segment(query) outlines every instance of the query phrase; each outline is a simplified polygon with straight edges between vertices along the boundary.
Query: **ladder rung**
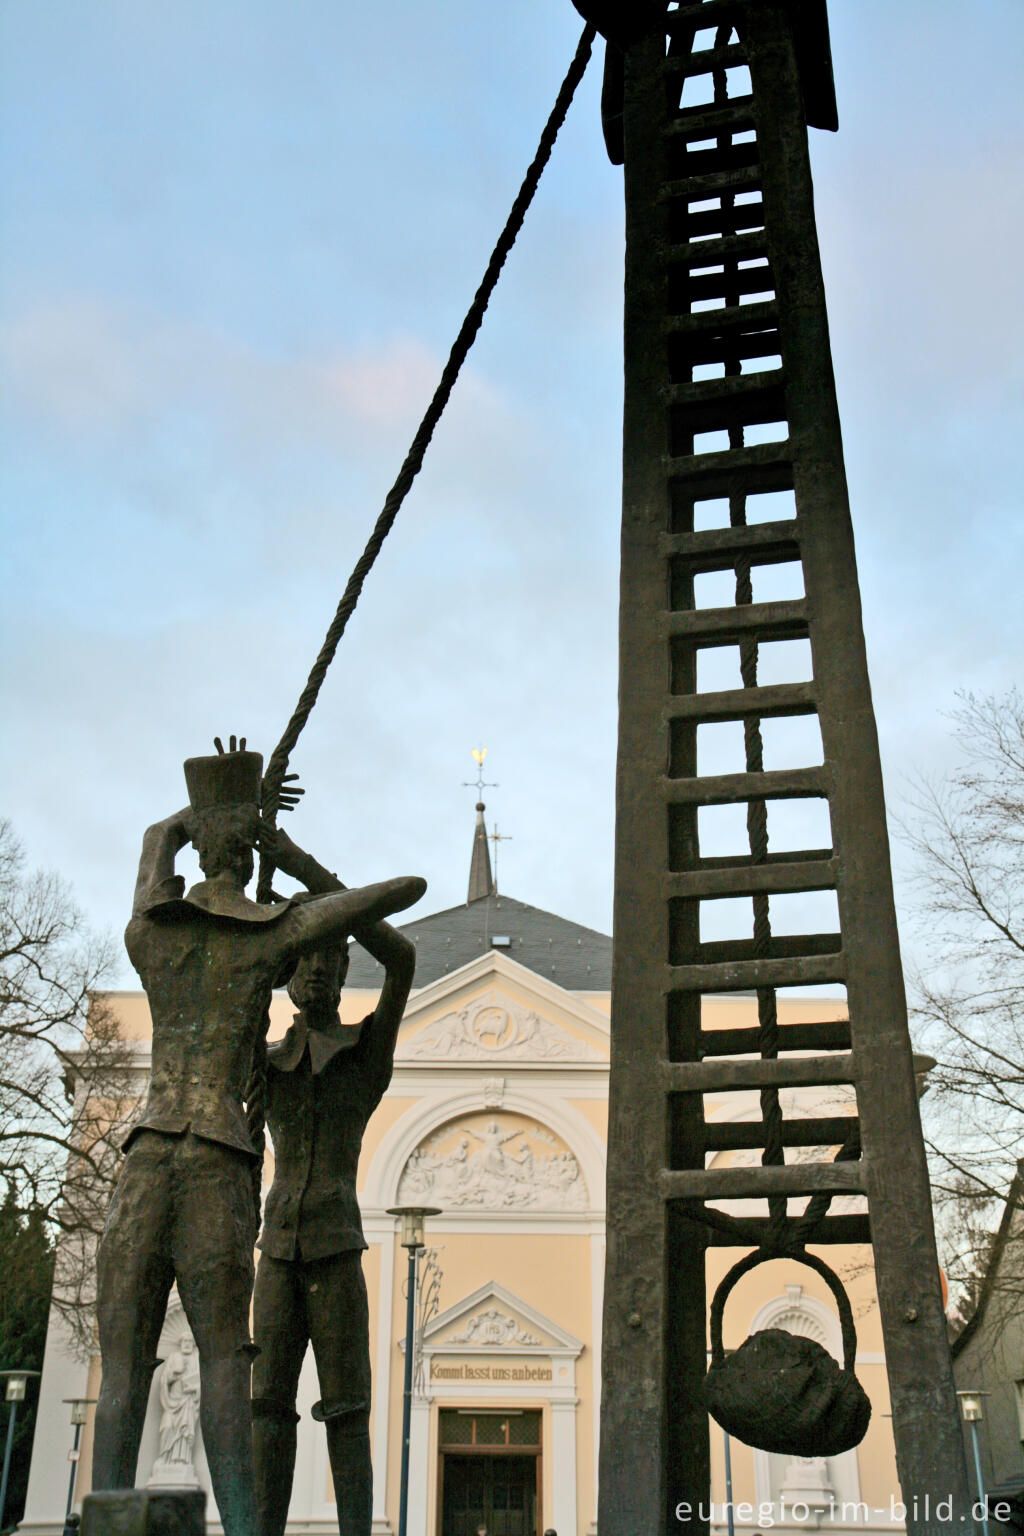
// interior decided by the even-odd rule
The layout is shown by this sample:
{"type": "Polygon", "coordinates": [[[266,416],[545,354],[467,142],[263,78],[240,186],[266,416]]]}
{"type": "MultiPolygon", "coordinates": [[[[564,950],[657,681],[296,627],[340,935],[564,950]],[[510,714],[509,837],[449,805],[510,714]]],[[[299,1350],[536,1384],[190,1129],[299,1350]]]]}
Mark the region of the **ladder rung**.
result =
{"type": "Polygon", "coordinates": [[[726,205],[702,209],[676,204],[673,209],[674,222],[682,221],[684,229],[671,234],[671,241],[693,240],[700,235],[715,237],[763,227],[765,223],[765,212],[762,198],[757,198],[741,203],[726,199],[726,205]]]}
{"type": "MultiPolygon", "coordinates": [[[[856,1114],[844,1116],[789,1118],[782,1121],[781,1139],[784,1146],[840,1147],[858,1126],[856,1114]]],[[[712,1122],[705,1125],[703,1138],[705,1150],[711,1152],[764,1148],[767,1131],[762,1120],[750,1122],[712,1122]]]]}
{"type": "Polygon", "coordinates": [[[727,171],[735,171],[760,165],[760,149],[754,137],[740,138],[737,142],[719,140],[711,143],[695,141],[669,141],[669,159],[664,171],[667,178],[676,179],[727,171]]]}
{"type": "Polygon", "coordinates": [[[762,395],[769,420],[781,419],[778,413],[784,414],[784,372],[780,369],[668,385],[662,395],[674,406],[687,408],[728,407],[733,403],[756,403],[762,395]]]}
{"type": "Polygon", "coordinates": [[[667,1199],[701,1198],[706,1200],[760,1198],[775,1194],[790,1196],[811,1195],[821,1192],[864,1193],[866,1189],[864,1160],[857,1162],[802,1164],[749,1168],[731,1168],[700,1170],[662,1171],[658,1176],[662,1192],[667,1199]]]}
{"type": "MultiPolygon", "coordinates": [[[[773,935],[768,939],[763,958],[783,959],[835,954],[841,947],[842,937],[839,932],[826,933],[787,935],[773,935]]],[[[691,964],[712,964],[738,962],[762,958],[757,944],[752,937],[748,938],[701,942],[689,951],[691,964]]]]}
{"type": "MultiPolygon", "coordinates": [[[[867,1214],[842,1214],[825,1218],[815,1230],[812,1247],[843,1244],[871,1244],[870,1220],[867,1214]]],[[[731,1231],[724,1225],[720,1228],[713,1226],[709,1232],[709,1243],[711,1247],[761,1246],[771,1240],[770,1223],[765,1218],[743,1217],[739,1229],[731,1231]]],[[[712,1210],[709,1214],[713,1223],[716,1213],[712,1210]]]]}
{"type": "Polygon", "coordinates": [[[793,445],[787,440],[777,444],[763,444],[711,453],[666,458],[665,464],[670,476],[684,481],[693,478],[709,479],[714,476],[722,479],[756,469],[792,467],[793,445]]]}
{"type": "Polygon", "coordinates": [[[659,782],[663,799],[667,804],[687,804],[708,805],[738,803],[759,799],[827,798],[831,784],[831,773],[825,765],[808,768],[674,778],[662,777],[659,782]]]}
{"type": "MultiPolygon", "coordinates": [[[[777,325],[778,309],[775,299],[760,303],[734,306],[688,314],[671,316],[665,321],[667,334],[694,333],[726,334],[737,329],[743,332],[772,329],[777,325]]],[[[687,249],[691,247],[670,247],[668,252],[678,249],[687,249]]]]}
{"type": "Polygon", "coordinates": [[[737,19],[743,10],[739,0],[704,0],[704,3],[683,6],[665,16],[666,31],[674,34],[686,32],[691,29],[702,30],[737,19]]]}
{"type": "Polygon", "coordinates": [[[706,200],[724,193],[739,193],[761,189],[761,169],[756,165],[731,170],[707,172],[688,177],[674,178],[663,183],[657,192],[658,200],[663,202],[679,199],[695,202],[706,200]]]}
{"type": "MultiPolygon", "coordinates": [[[[849,1019],[779,1026],[779,1052],[836,1050],[849,1051],[851,1047],[851,1033],[849,1019]]],[[[760,1048],[760,1030],[756,1027],[702,1030],[699,1037],[699,1052],[702,1059],[758,1053],[760,1048]]]]}
{"type": "Polygon", "coordinates": [[[672,873],[663,877],[663,891],[666,898],[713,899],[759,893],[791,893],[827,890],[835,887],[838,873],[838,859],[810,863],[783,863],[739,866],[733,869],[711,869],[672,873]]]}
{"type": "MultiPolygon", "coordinates": [[[[668,248],[667,259],[671,265],[682,265],[692,268],[716,264],[732,258],[750,260],[768,256],[766,230],[756,229],[701,241],[673,245],[668,248]]],[[[740,306],[749,309],[755,306],[740,306]]]]}
{"type": "Polygon", "coordinates": [[[843,1054],[812,1057],[787,1057],[778,1059],[726,1060],[663,1063],[663,1078],[666,1091],[678,1093],[712,1093],[768,1087],[780,1088],[830,1086],[853,1083],[856,1077],[855,1058],[851,1051],[843,1054]]]}
{"type": "Polygon", "coordinates": [[[707,645],[726,645],[742,639],[775,640],[805,638],[808,628],[807,601],[801,600],[746,604],[723,608],[704,608],[664,613],[662,617],[663,631],[669,637],[686,638],[707,645]]]}
{"type": "Polygon", "coordinates": [[[792,549],[795,553],[788,558],[796,558],[798,527],[795,518],[782,521],[716,528],[661,535],[660,551],[663,555],[685,557],[701,569],[728,569],[738,554],[753,559],[759,554],[792,549]],[[717,565],[708,565],[707,561],[716,561],[717,565]]]}
{"type": "Polygon", "coordinates": [[[813,685],[809,683],[769,685],[768,686],[670,697],[664,708],[663,717],[670,719],[688,719],[706,723],[741,720],[749,718],[765,719],[813,714],[816,710],[813,685]]]}
{"type": "Polygon", "coordinates": [[[714,313],[716,307],[726,307],[726,300],[738,302],[738,295],[772,295],[775,291],[775,280],[767,260],[756,266],[739,268],[726,272],[701,272],[692,274],[682,267],[671,267],[667,306],[680,312],[714,313]],[[694,305],[709,301],[716,301],[710,310],[694,310],[694,305]]]}
{"type": "Polygon", "coordinates": [[[715,69],[730,68],[748,63],[748,56],[742,44],[736,43],[686,54],[669,55],[665,60],[665,69],[673,75],[687,78],[710,72],[715,69]]]}
{"type": "Polygon", "coordinates": [[[752,96],[747,96],[732,98],[728,104],[722,106],[685,110],[665,125],[663,131],[666,137],[683,140],[689,142],[714,137],[720,134],[748,131],[755,128],[752,96]]]}
{"type": "Polygon", "coordinates": [[[711,964],[698,964],[665,966],[665,992],[697,992],[706,993],[750,991],[760,987],[779,987],[842,983],[845,979],[845,955],[841,950],[831,954],[777,959],[760,959],[711,964]]]}

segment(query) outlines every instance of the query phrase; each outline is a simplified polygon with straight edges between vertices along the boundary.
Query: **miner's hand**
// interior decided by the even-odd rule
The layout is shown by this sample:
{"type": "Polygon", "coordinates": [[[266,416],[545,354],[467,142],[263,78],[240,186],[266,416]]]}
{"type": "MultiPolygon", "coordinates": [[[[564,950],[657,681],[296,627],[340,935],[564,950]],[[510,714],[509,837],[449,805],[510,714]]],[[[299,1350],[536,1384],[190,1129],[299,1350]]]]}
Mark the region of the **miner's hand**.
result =
{"type": "Polygon", "coordinates": [[[265,777],[263,781],[261,809],[264,815],[273,815],[293,811],[306,791],[296,783],[300,775],[295,773],[285,775],[281,785],[276,794],[272,793],[265,777]]]}
{"type": "Polygon", "coordinates": [[[257,818],[257,829],[255,841],[255,847],[260,854],[268,856],[276,862],[279,843],[279,833],[262,815],[257,818]]]}

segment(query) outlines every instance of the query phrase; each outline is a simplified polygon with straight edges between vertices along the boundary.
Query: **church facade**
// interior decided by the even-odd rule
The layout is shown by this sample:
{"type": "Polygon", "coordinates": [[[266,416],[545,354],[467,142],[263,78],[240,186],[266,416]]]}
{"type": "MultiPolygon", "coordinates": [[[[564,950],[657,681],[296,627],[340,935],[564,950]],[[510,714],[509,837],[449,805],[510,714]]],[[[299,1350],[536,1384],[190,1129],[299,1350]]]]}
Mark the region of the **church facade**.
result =
{"type": "MultiPolygon", "coordinates": [[[[604,1233],[604,1171],[609,1059],[610,939],[492,890],[487,867],[465,905],[405,925],[418,950],[417,981],[400,1031],[393,1080],[364,1137],[358,1190],[366,1238],[372,1362],[373,1530],[381,1536],[398,1529],[407,1261],[390,1208],[410,1204],[437,1207],[420,1265],[410,1448],[410,1536],[474,1536],[481,1522],[492,1536],[595,1536],[604,1233]]],[[[869,1257],[852,1247],[828,1251],[850,1290],[859,1333],[858,1373],[875,1407],[867,1438],[858,1449],[827,1461],[776,1457],[731,1444],[713,1424],[715,1527],[726,1532],[730,1491],[734,1530],[892,1530],[901,1526],[882,1348],[869,1257]]],[[[210,1486],[197,1421],[198,1381],[194,1346],[180,1304],[171,1296],[137,1475],[140,1485],[210,1486]]],[[[65,1399],[96,1396],[100,1366],[70,1353],[54,1318],[47,1348],[25,1528],[35,1536],[54,1536],[62,1529],[71,1433],[65,1399]]],[[[727,1347],[762,1327],[788,1327],[841,1354],[835,1308],[819,1276],[789,1260],[758,1267],[734,1291],[726,1316],[727,1347]]],[[[311,1355],[299,1386],[299,1442],[289,1532],[325,1536],[337,1526],[323,1427],[309,1416],[319,1394],[311,1355]]],[[[341,1001],[344,1022],[356,1023],[372,1010],[381,979],[375,962],[358,953],[341,1001]]],[[[142,994],[117,994],[112,998],[135,1045],[141,1095],[148,1066],[148,1011],[142,994]]],[[[709,1001],[711,1027],[749,1024],[757,1006],[753,996],[709,1001]]],[[[842,1004],[779,1001],[785,1022],[841,1015],[842,1004]]],[[[726,1119],[757,1120],[757,1094],[725,1094],[714,1112],[726,1119]]],[[[280,1037],[291,1019],[289,999],[275,995],[272,1034],[280,1037]]],[[[78,1494],[87,1493],[92,1426],[85,1424],[78,1494]]],[[[736,1254],[711,1248],[708,1262],[713,1284],[736,1254]]],[[[733,1162],[753,1154],[720,1154],[733,1162]]],[[[844,1113],[832,1097],[828,1113],[844,1113]]]]}

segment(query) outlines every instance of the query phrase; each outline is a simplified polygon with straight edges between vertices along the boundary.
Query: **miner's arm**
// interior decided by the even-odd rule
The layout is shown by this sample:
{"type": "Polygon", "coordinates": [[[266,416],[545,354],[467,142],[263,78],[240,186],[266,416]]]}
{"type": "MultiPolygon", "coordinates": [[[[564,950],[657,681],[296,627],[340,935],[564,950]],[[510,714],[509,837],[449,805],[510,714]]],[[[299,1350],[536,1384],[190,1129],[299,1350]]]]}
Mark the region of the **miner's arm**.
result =
{"type": "Polygon", "coordinates": [[[285,873],[301,881],[317,899],[296,907],[287,916],[283,929],[284,942],[296,953],[305,953],[319,945],[354,933],[375,957],[387,962],[377,948],[387,942],[385,936],[370,930],[386,927],[378,920],[414,904],[426,891],[426,883],[421,877],[409,876],[349,889],[278,828],[273,832],[273,851],[276,864],[285,873]]]}
{"type": "Polygon", "coordinates": [[[164,894],[182,896],[184,892],[184,879],[175,876],[174,864],[176,855],[190,839],[189,825],[190,811],[187,807],[147,829],[144,835],[133,904],[133,916],[140,916],[158,895],[161,886],[168,887],[171,881],[175,882],[173,890],[167,888],[164,894]]]}
{"type": "MultiPolygon", "coordinates": [[[[395,1042],[414,975],[415,950],[411,942],[385,921],[353,923],[352,932],[357,941],[385,968],[384,985],[370,1026],[371,1038],[368,1048],[377,1062],[389,1071],[395,1042]]],[[[275,834],[277,842],[276,861],[284,872],[301,881],[312,894],[320,895],[331,892],[344,892],[346,888],[339,879],[293,843],[279,828],[275,834]]]]}

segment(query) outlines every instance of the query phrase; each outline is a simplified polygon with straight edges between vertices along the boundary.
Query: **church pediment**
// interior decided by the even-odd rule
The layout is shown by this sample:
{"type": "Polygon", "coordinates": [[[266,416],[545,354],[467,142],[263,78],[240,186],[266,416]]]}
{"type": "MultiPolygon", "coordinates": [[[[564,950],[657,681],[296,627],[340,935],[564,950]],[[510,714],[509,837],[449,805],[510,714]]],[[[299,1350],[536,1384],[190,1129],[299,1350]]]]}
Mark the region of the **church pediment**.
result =
{"type": "Polygon", "coordinates": [[[583,1350],[583,1343],[496,1281],[490,1281],[433,1319],[424,1331],[423,1346],[425,1352],[451,1354],[505,1351],[512,1355],[540,1353],[577,1355],[583,1350]]]}
{"type": "Polygon", "coordinates": [[[523,1062],[607,1065],[607,1020],[595,1009],[501,956],[490,955],[426,989],[409,1003],[395,1058],[403,1062],[464,1062],[495,1065],[523,1062]]]}

